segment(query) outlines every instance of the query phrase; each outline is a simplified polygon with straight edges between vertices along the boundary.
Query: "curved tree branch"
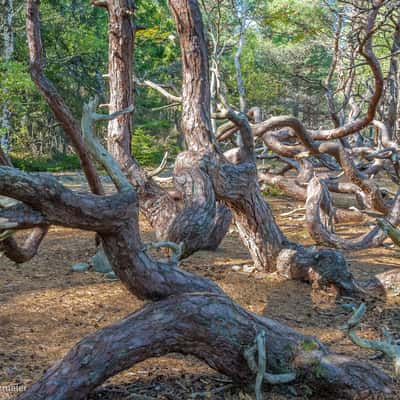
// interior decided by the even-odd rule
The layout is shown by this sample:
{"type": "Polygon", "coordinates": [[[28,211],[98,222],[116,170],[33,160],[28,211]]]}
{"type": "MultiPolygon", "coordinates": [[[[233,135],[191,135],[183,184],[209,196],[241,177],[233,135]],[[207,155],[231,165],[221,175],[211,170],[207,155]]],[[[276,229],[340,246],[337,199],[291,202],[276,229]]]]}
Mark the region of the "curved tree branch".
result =
{"type": "Polygon", "coordinates": [[[45,65],[45,61],[40,29],[39,12],[38,8],[41,0],[27,0],[26,7],[26,25],[29,53],[31,77],[39,89],[54,113],[57,119],[62,125],[65,131],[68,135],[79,157],[84,172],[93,193],[98,194],[103,194],[103,189],[100,180],[93,163],[85,148],[81,135],[79,125],[69,109],[53,84],[45,75],[43,71],[45,65]]]}
{"type": "Polygon", "coordinates": [[[245,349],[253,346],[253,340],[261,331],[265,331],[266,368],[273,374],[281,374],[293,378],[292,370],[311,387],[317,390],[325,389],[334,391],[338,397],[349,399],[356,393],[367,391],[389,393],[389,379],[377,369],[365,363],[358,363],[345,357],[331,354],[312,337],[302,335],[274,321],[254,315],[244,310],[225,296],[205,294],[186,294],[148,305],[121,321],[107,327],[85,338],[72,349],[63,359],[48,370],[44,376],[24,393],[17,397],[18,400],[30,400],[34,398],[46,398],[50,392],[52,400],[84,399],[90,391],[110,377],[150,357],[157,357],[176,352],[195,356],[220,372],[231,377],[241,384],[254,382],[255,374],[247,365],[245,357],[245,349]]]}

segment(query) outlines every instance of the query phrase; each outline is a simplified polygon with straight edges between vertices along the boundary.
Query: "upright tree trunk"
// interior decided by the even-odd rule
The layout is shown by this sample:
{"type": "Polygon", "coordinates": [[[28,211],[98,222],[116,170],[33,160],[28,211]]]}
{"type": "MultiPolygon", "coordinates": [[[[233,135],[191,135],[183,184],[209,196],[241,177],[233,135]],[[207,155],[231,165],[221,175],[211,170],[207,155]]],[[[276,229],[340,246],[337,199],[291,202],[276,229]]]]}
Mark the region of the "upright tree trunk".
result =
{"type": "MultiPolygon", "coordinates": [[[[227,297],[219,287],[205,278],[180,270],[174,261],[168,264],[155,261],[145,251],[138,228],[138,196],[116,163],[93,138],[92,119],[84,112],[82,127],[87,146],[97,161],[101,163],[113,180],[120,193],[110,196],[102,196],[72,192],[48,175],[30,175],[9,167],[0,167],[0,194],[12,197],[24,203],[14,208],[0,211],[1,220],[16,229],[25,229],[44,224],[52,224],[93,231],[100,234],[106,252],[116,273],[131,292],[139,297],[161,301],[146,306],[126,319],[90,335],[81,341],[60,361],[47,371],[41,379],[17,398],[21,400],[42,399],[61,400],[82,399],[109,377],[145,359],[175,352],[193,355],[209,364],[213,368],[244,384],[264,379],[270,383],[277,383],[283,376],[287,380],[300,379],[312,387],[333,391],[343,399],[367,392],[387,393],[389,381],[387,376],[367,363],[361,364],[347,358],[333,355],[314,338],[302,335],[283,325],[247,312],[227,297]],[[254,339],[263,338],[261,342],[254,348],[254,339]],[[259,368],[254,368],[256,355],[259,361],[259,368]],[[265,360],[264,369],[260,363],[265,360]]],[[[199,160],[194,158],[196,173],[212,174],[214,187],[227,187],[225,191],[231,190],[228,197],[221,188],[221,197],[238,207],[255,196],[254,204],[264,204],[256,188],[251,187],[249,196],[242,196],[243,188],[236,184],[238,170],[248,168],[253,175],[255,168],[251,161],[252,137],[243,134],[243,165],[223,164],[220,156],[209,144],[210,151],[199,160]]],[[[182,27],[181,34],[193,37],[188,43],[194,50],[201,31],[201,20],[192,25],[187,23],[200,15],[196,1],[174,0],[174,4],[182,11],[178,26],[182,27]]],[[[28,29],[38,23],[37,0],[27,0],[28,29]]],[[[206,137],[203,133],[198,143],[193,137],[191,142],[201,144],[206,137]]],[[[257,216],[264,217],[265,212],[261,208],[257,216]]],[[[209,104],[205,104],[205,110],[209,113],[209,104]]],[[[90,103],[83,111],[90,111],[90,103]]]]}
{"type": "Polygon", "coordinates": [[[169,0],[169,6],[177,23],[176,28],[178,32],[182,56],[182,121],[181,126],[187,145],[188,150],[194,152],[205,152],[211,149],[212,145],[210,109],[210,97],[211,99],[209,78],[208,55],[204,34],[202,18],[197,2],[192,0],[179,1],[173,0],[169,0]]]}
{"type": "MultiPolygon", "coordinates": [[[[182,57],[182,102],[183,106],[182,125],[189,150],[178,157],[177,164],[186,166],[186,174],[192,176],[191,180],[185,178],[184,182],[190,182],[190,187],[209,188],[201,192],[204,199],[215,197],[229,207],[233,215],[243,242],[249,250],[255,265],[259,269],[270,272],[278,270],[284,276],[312,281],[319,284],[334,284],[341,291],[354,291],[355,287],[343,257],[339,252],[332,250],[320,251],[292,243],[286,238],[275,221],[269,206],[264,200],[259,187],[254,151],[254,142],[251,128],[244,114],[237,115],[231,111],[226,114],[240,127],[241,137],[238,164],[230,163],[221,153],[212,141],[210,123],[210,97],[208,59],[206,44],[203,32],[201,13],[196,0],[169,0],[169,6],[174,17],[179,35],[182,57]],[[336,269],[329,269],[333,261],[338,264],[336,269]]],[[[212,215],[209,208],[208,218],[212,215]]]]}
{"type": "MultiPolygon", "coordinates": [[[[3,8],[2,33],[2,59],[5,63],[9,62],[12,58],[14,50],[13,20],[14,17],[13,0],[1,0],[2,10],[3,8]]],[[[6,153],[8,152],[9,140],[11,128],[11,117],[7,102],[3,101],[1,112],[0,123],[0,127],[3,132],[0,145],[4,148],[3,149],[6,153]]]]}
{"type": "Polygon", "coordinates": [[[390,62],[389,73],[386,82],[386,95],[385,102],[383,105],[384,110],[383,115],[383,121],[389,133],[389,138],[393,139],[395,133],[398,126],[397,121],[400,118],[397,112],[400,102],[399,96],[400,92],[400,85],[399,78],[400,80],[399,62],[400,40],[400,18],[398,18],[396,28],[393,37],[393,42],[391,51],[392,55],[390,62]]]}
{"type": "Polygon", "coordinates": [[[263,199],[259,191],[255,163],[246,164],[241,167],[230,164],[226,161],[212,142],[210,123],[211,119],[209,103],[210,99],[208,57],[205,39],[203,35],[201,14],[196,1],[192,0],[170,0],[169,5],[176,22],[182,54],[182,102],[183,106],[182,121],[183,130],[188,146],[188,151],[179,156],[188,160],[187,165],[191,167],[192,175],[194,169],[199,168],[204,171],[199,176],[212,182],[208,196],[215,196],[214,191],[219,199],[227,204],[235,216],[235,222],[241,225],[240,232],[243,240],[250,251],[257,266],[267,270],[273,270],[276,258],[285,240],[279,228],[275,223],[272,214],[263,199]]]}
{"type": "MultiPolygon", "coordinates": [[[[187,172],[191,165],[186,165],[183,157],[179,156],[175,170],[175,183],[183,194],[184,206],[182,210],[171,196],[153,180],[149,178],[131,154],[132,121],[130,115],[123,115],[118,118],[109,122],[107,140],[108,150],[131,180],[133,185],[137,188],[141,199],[141,209],[156,231],[158,239],[184,243],[183,256],[187,256],[200,249],[216,249],[227,231],[230,221],[230,213],[225,207],[216,207],[215,197],[203,195],[211,185],[206,181],[196,186],[197,179],[191,179],[187,172]]],[[[126,108],[133,102],[133,81],[132,76],[135,26],[133,21],[134,5],[131,0],[111,0],[97,4],[106,7],[109,17],[109,78],[110,92],[109,109],[110,113],[126,108]]],[[[191,148],[200,149],[203,145],[208,146],[211,134],[210,126],[204,127],[199,125],[200,120],[193,120],[190,109],[184,107],[184,115],[182,127],[183,131],[188,133],[185,137],[191,139],[191,148]],[[207,132],[207,137],[201,138],[203,132],[207,132]]],[[[186,90],[190,91],[190,82],[188,81],[186,90]]],[[[203,85],[208,85],[207,76],[203,85]]],[[[209,96],[203,99],[209,102],[209,96]]],[[[201,173],[197,173],[201,180],[201,173]]]]}
{"type": "MultiPolygon", "coordinates": [[[[108,56],[109,64],[108,73],[110,97],[109,102],[109,114],[124,109],[133,104],[133,62],[134,42],[136,29],[133,18],[134,14],[134,4],[133,0],[113,0],[107,2],[107,7],[109,19],[108,30],[109,28],[109,45],[108,56]]],[[[123,168],[132,163],[131,150],[131,140],[133,132],[132,114],[125,114],[116,119],[109,121],[107,139],[108,150],[121,166],[123,168]]]]}

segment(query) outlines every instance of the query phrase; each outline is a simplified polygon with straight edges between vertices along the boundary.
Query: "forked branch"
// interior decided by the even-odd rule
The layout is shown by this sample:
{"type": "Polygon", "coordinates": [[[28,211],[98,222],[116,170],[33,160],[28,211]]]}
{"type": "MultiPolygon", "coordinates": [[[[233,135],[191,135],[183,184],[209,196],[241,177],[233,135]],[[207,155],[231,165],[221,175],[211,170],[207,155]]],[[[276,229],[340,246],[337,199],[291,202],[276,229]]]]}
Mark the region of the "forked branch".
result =
{"type": "Polygon", "coordinates": [[[93,193],[102,194],[103,190],[100,180],[93,163],[83,143],[79,126],[71,111],[64,101],[51,81],[45,75],[43,70],[46,62],[44,54],[45,54],[42,42],[40,26],[39,9],[40,0],[27,0],[26,7],[26,28],[29,52],[30,68],[30,72],[32,79],[39,89],[57,118],[68,135],[75,150],[80,158],[81,164],[90,187],[93,193]]]}
{"type": "Polygon", "coordinates": [[[97,121],[109,121],[119,117],[120,116],[129,113],[133,111],[133,107],[132,105],[124,110],[115,112],[109,115],[97,114],[96,109],[98,105],[98,98],[96,97],[84,105],[81,123],[83,137],[87,148],[95,160],[99,162],[104,167],[119,191],[126,190],[132,190],[132,185],[123,173],[115,159],[106,150],[95,137],[94,130],[94,123],[97,121]]]}
{"type": "Polygon", "coordinates": [[[168,158],[168,152],[165,152],[165,153],[161,162],[159,166],[155,169],[149,172],[147,175],[150,179],[150,177],[154,177],[161,173],[167,166],[168,158]]]}

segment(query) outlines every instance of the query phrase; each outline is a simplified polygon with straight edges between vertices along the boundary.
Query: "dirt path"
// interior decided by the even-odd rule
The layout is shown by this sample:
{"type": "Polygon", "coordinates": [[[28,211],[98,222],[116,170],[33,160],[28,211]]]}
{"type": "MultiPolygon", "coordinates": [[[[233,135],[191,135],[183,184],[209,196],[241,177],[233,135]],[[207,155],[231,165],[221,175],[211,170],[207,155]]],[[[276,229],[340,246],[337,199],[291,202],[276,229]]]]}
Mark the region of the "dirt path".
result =
{"type": "MultiPolygon", "coordinates": [[[[26,385],[36,379],[56,360],[83,336],[115,321],[138,309],[143,303],[135,298],[118,282],[109,282],[96,272],[72,273],[71,266],[77,262],[86,261],[94,254],[94,235],[87,232],[58,228],[52,228],[37,257],[22,266],[0,257],[0,390],[4,385],[19,384],[26,385]]],[[[361,350],[352,345],[339,328],[348,319],[348,314],[333,297],[312,295],[309,285],[298,282],[283,282],[275,278],[237,271],[237,266],[252,265],[246,250],[235,232],[228,235],[217,252],[199,252],[182,263],[182,267],[215,280],[226,292],[247,309],[273,318],[305,333],[315,335],[338,352],[344,352],[374,363],[391,373],[391,365],[387,360],[379,358],[372,352],[361,350]]],[[[89,399],[188,399],[197,398],[241,400],[253,398],[238,388],[217,390],[227,385],[226,379],[195,359],[177,355],[146,361],[115,377],[92,395],[89,399]],[[133,393],[143,395],[134,397],[133,393]]],[[[400,253],[390,248],[381,248],[365,251],[347,252],[351,269],[359,280],[368,280],[377,272],[400,267],[400,253]]],[[[400,340],[400,309],[396,301],[386,302],[369,302],[367,315],[361,326],[363,335],[377,338],[380,334],[380,328],[385,326],[400,340]]],[[[272,196],[268,198],[281,225],[288,236],[304,243],[311,243],[300,216],[282,217],[278,215],[297,206],[293,201],[282,196],[272,196]]],[[[320,399],[325,397],[313,396],[308,387],[298,386],[278,388],[264,398],[279,400],[290,399],[320,399]]],[[[83,190],[85,186],[80,179],[63,173],[59,180],[76,190],[83,190]]],[[[337,231],[349,235],[365,230],[366,226],[342,226],[337,231]]],[[[154,239],[146,222],[142,220],[141,227],[145,241],[154,239]]],[[[400,388],[397,392],[386,399],[400,399],[400,388]]],[[[13,397],[0,391],[0,400],[13,397]]]]}

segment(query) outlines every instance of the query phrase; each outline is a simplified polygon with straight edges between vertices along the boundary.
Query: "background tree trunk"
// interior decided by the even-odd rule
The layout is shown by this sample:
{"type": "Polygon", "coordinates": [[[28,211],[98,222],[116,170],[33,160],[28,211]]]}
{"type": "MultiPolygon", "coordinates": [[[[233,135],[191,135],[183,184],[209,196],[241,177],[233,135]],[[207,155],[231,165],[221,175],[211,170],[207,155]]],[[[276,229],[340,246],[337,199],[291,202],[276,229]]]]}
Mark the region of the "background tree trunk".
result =
{"type": "MultiPolygon", "coordinates": [[[[2,22],[2,60],[6,63],[12,60],[14,49],[13,19],[14,17],[13,0],[1,0],[1,4],[3,11],[2,22]]],[[[2,131],[1,141],[0,145],[2,146],[5,153],[7,154],[9,150],[9,139],[11,128],[11,115],[7,105],[7,101],[3,100],[0,119],[0,127],[2,131]]],[[[7,91],[7,88],[3,89],[7,91]]]]}
{"type": "MultiPolygon", "coordinates": [[[[108,27],[109,43],[109,51],[108,58],[109,62],[108,71],[108,76],[110,96],[109,101],[109,114],[117,111],[122,110],[133,104],[134,99],[133,94],[134,87],[133,74],[133,64],[134,42],[136,30],[134,20],[134,4],[133,0],[113,0],[107,2],[107,8],[109,19],[108,27]]],[[[131,152],[131,140],[133,132],[133,127],[132,114],[125,114],[108,122],[107,144],[109,153],[113,156],[123,169],[131,165],[132,161],[131,152]]]]}
{"type": "MultiPolygon", "coordinates": [[[[118,194],[106,196],[72,192],[47,175],[30,175],[9,167],[0,167],[0,193],[24,202],[24,206],[1,212],[2,219],[17,229],[21,229],[47,223],[94,231],[100,235],[106,253],[116,273],[131,292],[139,297],[161,301],[147,306],[125,319],[85,338],[18,399],[45,398],[54,400],[81,399],[109,377],[147,358],[177,352],[193,355],[205,361],[208,365],[242,383],[254,383],[256,373],[246,355],[253,346],[255,337],[265,335],[266,339],[260,350],[266,352],[267,375],[261,372],[269,380],[273,374],[289,373],[318,389],[327,389],[346,399],[367,392],[388,392],[389,378],[374,367],[331,354],[315,339],[302,335],[283,325],[247,312],[229,299],[217,285],[206,279],[180,270],[175,262],[167,263],[154,261],[147,253],[140,237],[138,222],[138,198],[134,189],[113,158],[95,141],[90,142],[92,124],[95,116],[98,120],[108,118],[95,113],[95,104],[91,120],[84,111],[82,126],[88,150],[106,170],[119,190],[118,194]]],[[[185,96],[185,132],[190,149],[181,156],[177,168],[182,181],[178,183],[188,195],[205,196],[206,202],[214,196],[227,203],[233,211],[242,217],[251,238],[260,249],[267,248],[266,258],[273,260],[289,249],[296,255],[307,254],[311,260],[292,258],[295,266],[320,263],[330,273],[332,265],[342,266],[343,261],[328,256],[340,254],[326,250],[329,260],[321,260],[322,252],[312,252],[287,241],[277,225],[259,190],[253,150],[253,139],[247,119],[232,112],[230,116],[240,127],[242,137],[239,164],[229,163],[215,147],[210,138],[210,111],[207,61],[200,12],[195,0],[171,0],[170,4],[174,14],[181,39],[185,81],[189,88],[185,96]]],[[[28,32],[38,22],[37,2],[28,0],[27,5],[28,32]]],[[[91,110],[88,104],[83,111],[91,110]]]]}
{"type": "Polygon", "coordinates": [[[388,130],[389,132],[389,137],[391,140],[395,137],[396,129],[398,126],[397,121],[400,117],[397,113],[399,107],[400,99],[399,100],[400,86],[399,56],[400,46],[400,16],[397,20],[396,28],[393,36],[392,55],[390,62],[389,72],[386,81],[386,94],[385,92],[386,101],[383,105],[384,109],[383,116],[383,122],[388,130]]]}

